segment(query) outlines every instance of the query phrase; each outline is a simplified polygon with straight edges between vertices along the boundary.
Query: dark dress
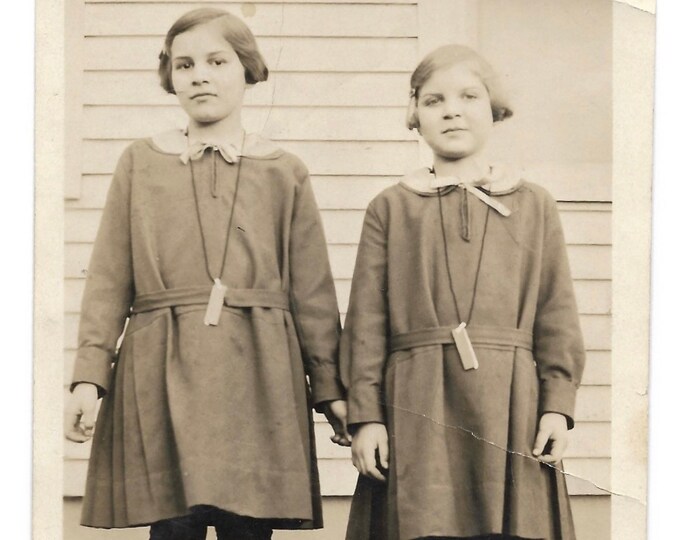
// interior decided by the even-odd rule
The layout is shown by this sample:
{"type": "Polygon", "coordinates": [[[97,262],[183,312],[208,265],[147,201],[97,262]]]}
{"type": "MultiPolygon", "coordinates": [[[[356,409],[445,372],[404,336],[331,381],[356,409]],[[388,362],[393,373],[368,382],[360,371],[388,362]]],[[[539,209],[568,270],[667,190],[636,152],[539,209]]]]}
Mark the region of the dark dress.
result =
{"type": "Polygon", "coordinates": [[[341,344],[341,369],[347,386],[350,428],[369,421],[386,423],[390,442],[390,466],[386,486],[360,476],[353,503],[347,538],[403,540],[430,536],[471,537],[495,533],[534,539],[573,539],[574,535],[564,475],[530,457],[540,416],[546,412],[563,413],[573,428],[573,409],[585,357],[563,235],[555,202],[543,188],[519,181],[509,190],[493,195],[513,212],[506,218],[459,187],[443,188],[441,197],[409,188],[426,173],[420,171],[377,196],[367,208],[354,276],[347,318],[341,344]],[[456,326],[465,319],[480,367],[465,371],[447,330],[432,333],[429,329],[456,326]],[[449,269],[459,311],[457,315],[449,280],[449,269]],[[460,231],[467,220],[469,240],[460,231]],[[469,318],[476,280],[474,307],[469,318]]]}
{"type": "MultiPolygon", "coordinates": [[[[98,527],[130,527],[187,514],[191,506],[208,505],[241,515],[267,519],[274,528],[321,527],[320,497],[310,406],[344,396],[337,372],[339,316],[323,231],[307,171],[299,159],[257,136],[247,136],[223,280],[228,287],[218,326],[205,326],[203,319],[212,282],[206,268],[190,169],[177,154],[187,144],[181,131],[132,143],[123,153],[114,175],[89,268],[82,309],[77,362],[73,381],[95,382],[105,394],[96,427],[83,510],[82,524],[98,527]],[[132,306],[132,314],[118,355],[116,342],[132,306]]],[[[209,150],[192,164],[211,273],[220,271],[238,167],[209,150]]]]}

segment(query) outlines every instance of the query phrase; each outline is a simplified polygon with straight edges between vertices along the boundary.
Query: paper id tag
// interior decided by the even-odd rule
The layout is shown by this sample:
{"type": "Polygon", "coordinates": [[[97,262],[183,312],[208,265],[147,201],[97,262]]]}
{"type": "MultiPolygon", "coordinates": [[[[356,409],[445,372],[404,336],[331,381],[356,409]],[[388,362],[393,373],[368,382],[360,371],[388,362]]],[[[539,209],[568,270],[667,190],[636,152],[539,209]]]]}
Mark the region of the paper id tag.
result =
{"type": "Polygon", "coordinates": [[[208,303],[204,319],[204,324],[207,326],[214,326],[218,325],[224,301],[225,294],[227,290],[227,287],[221,283],[220,279],[216,277],[213,287],[212,287],[208,303]]]}
{"type": "Polygon", "coordinates": [[[463,370],[478,369],[479,366],[477,358],[468,334],[466,328],[466,323],[462,322],[458,327],[452,330],[452,335],[462,363],[463,370]]]}

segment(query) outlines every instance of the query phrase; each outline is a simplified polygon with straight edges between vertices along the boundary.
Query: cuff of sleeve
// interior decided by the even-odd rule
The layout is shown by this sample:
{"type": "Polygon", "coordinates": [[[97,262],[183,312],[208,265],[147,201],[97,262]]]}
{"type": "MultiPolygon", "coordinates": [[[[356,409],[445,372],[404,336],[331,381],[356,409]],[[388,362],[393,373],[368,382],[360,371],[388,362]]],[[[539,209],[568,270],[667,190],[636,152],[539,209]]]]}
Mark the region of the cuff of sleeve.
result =
{"type": "Polygon", "coordinates": [[[542,380],[541,391],[541,396],[540,413],[543,414],[552,412],[561,414],[565,416],[567,420],[568,429],[573,429],[574,425],[574,414],[577,386],[570,381],[560,378],[548,378],[542,380]]]}
{"type": "Polygon", "coordinates": [[[384,408],[380,393],[374,391],[370,387],[363,390],[355,387],[351,389],[348,404],[348,425],[368,423],[386,423],[384,408]]]}
{"type": "Polygon", "coordinates": [[[323,402],[339,400],[345,399],[345,392],[337,374],[336,369],[317,369],[312,372],[310,379],[312,395],[312,402],[315,408],[318,412],[317,406],[323,402]]]}
{"type": "Polygon", "coordinates": [[[95,384],[99,390],[99,398],[108,392],[112,371],[112,360],[109,354],[102,350],[92,347],[80,348],[76,361],[72,382],[70,388],[71,392],[77,383],[84,382],[95,384]]]}

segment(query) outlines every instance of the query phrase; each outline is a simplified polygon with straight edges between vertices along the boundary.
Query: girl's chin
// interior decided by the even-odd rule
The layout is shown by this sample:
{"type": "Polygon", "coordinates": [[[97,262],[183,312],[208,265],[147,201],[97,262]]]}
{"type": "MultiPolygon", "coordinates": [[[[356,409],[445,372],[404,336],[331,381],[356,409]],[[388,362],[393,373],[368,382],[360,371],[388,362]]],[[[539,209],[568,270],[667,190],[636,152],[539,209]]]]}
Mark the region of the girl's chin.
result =
{"type": "Polygon", "coordinates": [[[214,124],[220,121],[220,119],[216,119],[211,117],[207,117],[191,116],[190,114],[190,120],[196,124],[203,125],[209,125],[214,124]]]}
{"type": "Polygon", "coordinates": [[[228,118],[231,115],[210,115],[192,114],[188,113],[191,120],[197,124],[204,125],[209,125],[218,123],[228,118]]]}
{"type": "Polygon", "coordinates": [[[473,151],[459,150],[455,150],[435,149],[433,151],[435,155],[441,159],[449,161],[456,161],[474,156],[477,153],[473,151]]]}
{"type": "Polygon", "coordinates": [[[185,112],[193,122],[201,124],[214,124],[227,119],[233,115],[236,111],[235,109],[229,110],[221,109],[217,109],[210,107],[187,107],[183,109],[185,112]]]}

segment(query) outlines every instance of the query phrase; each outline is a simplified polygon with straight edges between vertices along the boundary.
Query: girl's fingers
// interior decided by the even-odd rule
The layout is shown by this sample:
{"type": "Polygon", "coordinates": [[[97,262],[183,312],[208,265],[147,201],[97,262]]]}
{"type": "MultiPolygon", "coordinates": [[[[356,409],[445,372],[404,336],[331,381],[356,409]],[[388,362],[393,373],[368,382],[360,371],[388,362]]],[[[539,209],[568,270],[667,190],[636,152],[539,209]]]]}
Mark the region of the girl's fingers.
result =
{"type": "Polygon", "coordinates": [[[73,442],[82,443],[87,441],[92,437],[85,434],[78,430],[73,429],[66,432],[65,436],[69,440],[73,442]]]}
{"type": "Polygon", "coordinates": [[[537,457],[542,455],[548,442],[551,433],[544,429],[540,429],[536,437],[533,451],[533,455],[537,457]]]}
{"type": "Polygon", "coordinates": [[[565,452],[567,447],[568,441],[566,437],[559,437],[561,438],[554,439],[551,451],[551,455],[555,460],[556,463],[561,460],[565,452]]]}
{"type": "Polygon", "coordinates": [[[389,465],[389,445],[387,440],[380,440],[378,443],[378,451],[381,465],[384,469],[388,469],[389,465]]]}
{"type": "Polygon", "coordinates": [[[346,442],[349,442],[349,436],[347,433],[346,423],[339,419],[333,414],[328,414],[327,418],[334,432],[331,440],[337,444],[342,444],[343,446],[347,446],[346,442]]]}
{"type": "Polygon", "coordinates": [[[74,430],[78,426],[79,422],[79,414],[70,410],[67,410],[64,419],[64,433],[68,434],[74,430]]]}
{"type": "Polygon", "coordinates": [[[367,450],[364,448],[360,448],[357,453],[358,469],[361,474],[368,476],[372,476],[371,471],[375,469],[377,471],[376,466],[374,454],[375,449],[367,450]]]}
{"type": "Polygon", "coordinates": [[[81,422],[86,431],[94,429],[95,421],[95,410],[88,410],[84,411],[81,417],[81,422]]]}
{"type": "Polygon", "coordinates": [[[344,433],[348,433],[347,418],[345,415],[342,419],[341,417],[341,426],[344,433]]]}
{"type": "Polygon", "coordinates": [[[371,467],[373,468],[369,468],[365,474],[366,475],[379,481],[383,482],[387,481],[386,480],[384,476],[376,467],[371,467]]]}
{"type": "Polygon", "coordinates": [[[367,468],[363,460],[359,457],[357,457],[355,464],[355,466],[359,473],[366,476],[366,472],[367,468]]]}
{"type": "Polygon", "coordinates": [[[360,474],[365,474],[366,469],[364,456],[361,450],[358,447],[354,446],[352,448],[352,460],[353,464],[360,474]]]}
{"type": "Polygon", "coordinates": [[[80,443],[88,441],[92,436],[92,427],[88,428],[82,424],[82,420],[79,414],[72,414],[68,415],[64,433],[67,439],[74,442],[80,443]]]}
{"type": "Polygon", "coordinates": [[[337,440],[333,442],[339,445],[345,447],[351,447],[351,442],[348,438],[340,436],[338,436],[337,440]]]}
{"type": "Polygon", "coordinates": [[[341,434],[337,433],[334,434],[334,435],[330,437],[330,440],[334,443],[344,447],[350,447],[351,445],[351,441],[345,436],[341,434]]]}
{"type": "Polygon", "coordinates": [[[542,454],[544,455],[540,455],[537,457],[538,461],[545,463],[550,463],[550,464],[554,463],[554,459],[552,455],[550,454],[542,454]]]}
{"type": "Polygon", "coordinates": [[[564,437],[559,437],[551,440],[552,442],[551,446],[550,453],[538,456],[539,461],[552,464],[559,462],[562,458],[566,449],[568,440],[564,437]]]}

